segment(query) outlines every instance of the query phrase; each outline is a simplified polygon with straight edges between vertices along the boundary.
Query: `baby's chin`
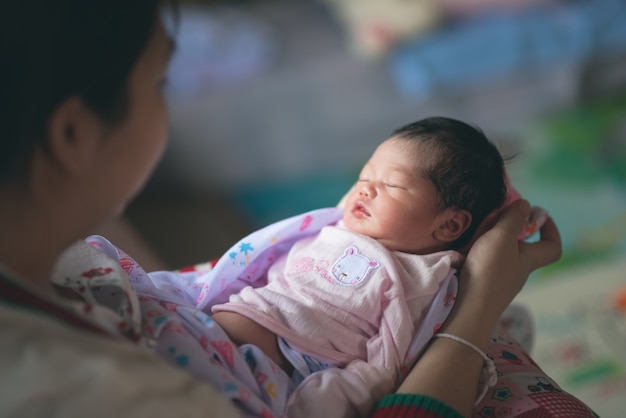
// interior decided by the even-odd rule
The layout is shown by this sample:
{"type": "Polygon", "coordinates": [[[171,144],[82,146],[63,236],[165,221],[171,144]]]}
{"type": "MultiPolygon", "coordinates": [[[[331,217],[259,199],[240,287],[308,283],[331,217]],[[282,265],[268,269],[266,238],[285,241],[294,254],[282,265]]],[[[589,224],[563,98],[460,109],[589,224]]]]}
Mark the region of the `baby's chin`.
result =
{"type": "Polygon", "coordinates": [[[368,235],[363,227],[363,221],[355,217],[350,213],[344,213],[342,220],[344,227],[354,232],[359,233],[364,235],[368,235]]]}

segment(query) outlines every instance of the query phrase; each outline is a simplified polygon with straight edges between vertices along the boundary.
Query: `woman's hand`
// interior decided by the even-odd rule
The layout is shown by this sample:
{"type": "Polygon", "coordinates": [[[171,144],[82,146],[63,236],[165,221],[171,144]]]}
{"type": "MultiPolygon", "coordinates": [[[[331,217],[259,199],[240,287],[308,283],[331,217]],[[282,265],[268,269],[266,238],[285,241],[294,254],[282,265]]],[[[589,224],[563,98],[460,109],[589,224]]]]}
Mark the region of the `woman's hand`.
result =
{"type": "MultiPolygon", "coordinates": [[[[503,212],[495,226],[479,238],[473,245],[467,257],[459,278],[459,291],[453,310],[439,331],[459,336],[485,351],[489,345],[493,330],[502,313],[522,288],[531,272],[559,259],[561,252],[561,241],[557,227],[551,219],[547,220],[541,229],[541,239],[534,243],[519,242],[517,238],[529,212],[529,203],[521,200],[512,204],[503,212]]],[[[446,338],[436,338],[431,343],[398,389],[397,393],[426,395],[441,401],[465,416],[470,416],[477,393],[479,377],[483,364],[483,359],[467,346],[446,338]]]]}
{"type": "Polygon", "coordinates": [[[560,234],[552,219],[548,218],[540,230],[540,240],[532,243],[518,241],[517,236],[527,218],[530,209],[528,201],[521,200],[512,204],[504,211],[495,226],[480,237],[473,245],[469,252],[461,272],[459,282],[460,288],[457,303],[461,305],[472,302],[479,302],[489,309],[487,319],[495,323],[506,308],[523,287],[531,273],[536,269],[554,262],[560,258],[562,249],[560,234]]]}

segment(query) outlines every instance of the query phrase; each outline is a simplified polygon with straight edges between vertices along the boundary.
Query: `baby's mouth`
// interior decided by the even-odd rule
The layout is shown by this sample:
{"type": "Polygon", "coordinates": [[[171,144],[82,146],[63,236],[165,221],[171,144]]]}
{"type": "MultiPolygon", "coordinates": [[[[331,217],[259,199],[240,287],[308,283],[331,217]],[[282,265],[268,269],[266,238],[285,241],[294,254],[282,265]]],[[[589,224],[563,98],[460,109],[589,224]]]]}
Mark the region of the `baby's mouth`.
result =
{"type": "Polygon", "coordinates": [[[361,202],[357,202],[353,207],[352,212],[354,216],[361,218],[370,216],[370,214],[365,207],[361,202]]]}

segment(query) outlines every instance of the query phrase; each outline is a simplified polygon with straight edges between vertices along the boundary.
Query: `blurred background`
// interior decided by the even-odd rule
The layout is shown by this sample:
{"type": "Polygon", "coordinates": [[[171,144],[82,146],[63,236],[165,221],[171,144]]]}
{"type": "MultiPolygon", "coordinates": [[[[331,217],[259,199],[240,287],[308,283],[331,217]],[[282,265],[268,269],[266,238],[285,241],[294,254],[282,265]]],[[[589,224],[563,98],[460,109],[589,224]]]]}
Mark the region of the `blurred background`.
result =
{"type": "Polygon", "coordinates": [[[531,307],[537,323],[537,359],[566,388],[585,399],[601,416],[621,416],[626,400],[626,278],[626,166],[626,3],[622,0],[282,0],[182,1],[176,36],[178,47],[172,63],[167,93],[170,105],[171,141],[163,161],[143,193],[129,207],[124,217],[150,252],[129,252],[150,268],[176,268],[216,258],[246,233],[279,219],[315,208],[335,205],[356,178],[359,169],[375,147],[397,127],[427,116],[448,115],[480,126],[506,155],[518,155],[507,166],[513,182],[524,196],[551,212],[563,232],[564,256],[559,263],[535,274],[521,298],[531,307]]]}

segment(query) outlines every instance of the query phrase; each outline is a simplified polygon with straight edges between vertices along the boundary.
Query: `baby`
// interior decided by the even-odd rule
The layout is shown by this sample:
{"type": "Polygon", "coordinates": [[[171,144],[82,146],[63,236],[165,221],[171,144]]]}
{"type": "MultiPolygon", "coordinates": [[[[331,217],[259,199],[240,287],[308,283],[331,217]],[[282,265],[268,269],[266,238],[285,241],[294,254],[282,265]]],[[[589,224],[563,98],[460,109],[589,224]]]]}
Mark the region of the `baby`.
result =
{"type": "Polygon", "coordinates": [[[267,272],[267,285],[260,287],[246,287],[223,304],[213,305],[213,318],[237,345],[254,344],[298,382],[317,371],[332,368],[344,369],[365,379],[364,362],[389,384],[384,390],[391,390],[401,376],[401,368],[415,333],[443,282],[456,272],[463,260],[463,253],[483,220],[506,201],[507,191],[503,159],[497,149],[480,130],[460,121],[436,116],[409,124],[397,130],[377,148],[362,170],[357,183],[344,198],[342,219],[295,243],[287,253],[276,259],[267,272]]]}

